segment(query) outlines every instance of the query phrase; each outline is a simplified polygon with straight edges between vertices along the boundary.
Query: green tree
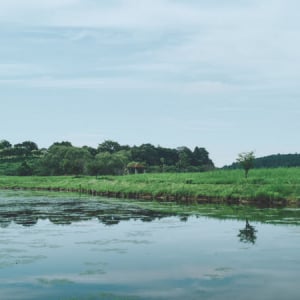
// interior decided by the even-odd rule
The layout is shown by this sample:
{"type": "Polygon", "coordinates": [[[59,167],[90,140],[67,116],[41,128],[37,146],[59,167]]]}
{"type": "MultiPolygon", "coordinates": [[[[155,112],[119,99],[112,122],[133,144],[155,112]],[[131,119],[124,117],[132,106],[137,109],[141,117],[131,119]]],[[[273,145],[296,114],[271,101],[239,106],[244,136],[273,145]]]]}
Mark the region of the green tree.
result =
{"type": "Polygon", "coordinates": [[[72,147],[72,143],[68,141],[64,141],[60,142],[56,142],[52,144],[49,148],[49,149],[54,146],[61,146],[72,147]]]}
{"type": "Polygon", "coordinates": [[[87,169],[87,166],[92,158],[88,150],[67,145],[58,145],[56,144],[51,146],[46,154],[42,160],[40,168],[40,172],[44,175],[77,175],[86,173],[87,169]]]}
{"type": "Polygon", "coordinates": [[[202,148],[196,147],[194,148],[193,154],[192,165],[196,167],[198,167],[198,169],[202,171],[209,170],[214,168],[214,165],[212,161],[209,157],[209,153],[208,152],[205,148],[201,147],[202,148]]]}
{"type": "Polygon", "coordinates": [[[176,165],[180,171],[187,171],[187,168],[191,166],[192,161],[193,157],[193,153],[192,152],[188,147],[183,146],[177,148],[178,154],[178,161],[176,164],[176,165]]]}
{"type": "Polygon", "coordinates": [[[25,141],[21,143],[19,143],[14,145],[13,152],[14,155],[17,156],[21,157],[24,156],[31,156],[33,155],[33,151],[38,151],[38,147],[37,144],[31,141],[25,141]]]}
{"type": "Polygon", "coordinates": [[[149,166],[158,165],[160,165],[160,159],[159,154],[156,148],[156,147],[149,143],[145,144],[143,144],[139,146],[134,146],[131,150],[132,157],[133,161],[141,162],[145,163],[149,166]]]}
{"type": "Polygon", "coordinates": [[[29,152],[31,152],[35,150],[38,150],[38,147],[36,143],[31,141],[25,141],[20,144],[23,148],[24,148],[29,152]]]}
{"type": "Polygon", "coordinates": [[[159,157],[160,165],[162,162],[162,157],[164,160],[164,164],[165,166],[169,165],[170,166],[175,166],[177,161],[178,161],[178,153],[176,149],[164,148],[160,146],[159,145],[156,149],[157,151],[157,156],[159,157]]]}
{"type": "Polygon", "coordinates": [[[40,175],[64,175],[63,160],[65,154],[69,148],[68,146],[53,144],[48,150],[41,162],[40,169],[40,175]]]}
{"type": "Polygon", "coordinates": [[[129,159],[130,155],[128,151],[122,150],[120,151],[115,153],[103,152],[96,155],[95,160],[90,163],[89,168],[90,173],[97,176],[98,175],[120,175],[124,174],[126,168],[129,161],[129,159]]]}
{"type": "Polygon", "coordinates": [[[22,176],[31,176],[33,172],[32,167],[25,161],[24,160],[17,170],[17,175],[22,176]]]}
{"type": "Polygon", "coordinates": [[[251,152],[245,152],[238,154],[237,162],[241,165],[245,172],[245,178],[249,177],[248,176],[248,173],[251,168],[253,168],[254,164],[255,156],[253,151],[249,151],[251,152]]]}
{"type": "Polygon", "coordinates": [[[107,140],[100,144],[99,143],[98,149],[97,149],[99,153],[103,153],[107,152],[112,154],[113,153],[120,151],[122,148],[122,146],[117,142],[111,140],[107,140]]]}
{"type": "Polygon", "coordinates": [[[10,142],[6,140],[1,140],[0,143],[0,150],[5,149],[11,148],[12,146],[10,142]]]}
{"type": "Polygon", "coordinates": [[[117,175],[122,175],[126,172],[127,166],[127,165],[131,159],[131,152],[127,150],[121,150],[113,155],[115,161],[117,166],[116,170],[115,168],[115,173],[117,173],[117,175]]]}
{"type": "Polygon", "coordinates": [[[96,175],[100,175],[98,174],[105,175],[111,175],[112,173],[112,162],[111,164],[112,158],[112,154],[108,152],[102,152],[98,154],[95,156],[94,167],[96,171],[96,175]]]}
{"type": "Polygon", "coordinates": [[[87,173],[87,166],[92,157],[88,150],[80,148],[74,147],[65,147],[69,149],[65,152],[65,154],[63,160],[63,166],[64,174],[77,175],[83,174],[87,173]]]}
{"type": "Polygon", "coordinates": [[[97,149],[94,148],[89,146],[83,146],[82,149],[84,149],[88,151],[92,156],[93,157],[95,157],[97,154],[97,149]]]}

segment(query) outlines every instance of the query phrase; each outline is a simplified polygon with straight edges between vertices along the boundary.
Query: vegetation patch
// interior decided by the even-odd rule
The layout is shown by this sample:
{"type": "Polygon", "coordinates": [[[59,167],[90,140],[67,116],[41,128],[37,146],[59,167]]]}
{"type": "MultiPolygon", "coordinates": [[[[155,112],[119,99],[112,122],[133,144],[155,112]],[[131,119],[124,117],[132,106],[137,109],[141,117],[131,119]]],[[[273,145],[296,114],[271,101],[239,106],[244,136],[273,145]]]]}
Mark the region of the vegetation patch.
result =
{"type": "Polygon", "coordinates": [[[266,206],[294,206],[298,205],[300,196],[300,168],[278,168],[274,169],[252,169],[250,178],[245,178],[242,170],[217,170],[199,173],[170,173],[148,174],[139,174],[123,176],[105,176],[101,177],[83,176],[79,177],[69,176],[48,176],[44,177],[40,176],[21,177],[15,176],[4,176],[0,177],[0,188],[5,189],[20,189],[71,192],[117,198],[146,200],[151,201],[156,200],[160,202],[166,202],[190,204],[196,203],[241,204],[252,204],[266,206]]]}

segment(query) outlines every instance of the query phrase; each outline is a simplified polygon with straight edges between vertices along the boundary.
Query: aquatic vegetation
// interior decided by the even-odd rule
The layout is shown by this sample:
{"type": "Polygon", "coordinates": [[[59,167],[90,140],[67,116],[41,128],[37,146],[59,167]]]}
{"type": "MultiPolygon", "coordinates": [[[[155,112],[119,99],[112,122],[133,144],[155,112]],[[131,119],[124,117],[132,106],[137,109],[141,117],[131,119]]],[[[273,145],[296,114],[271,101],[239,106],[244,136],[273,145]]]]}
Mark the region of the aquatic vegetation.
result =
{"type": "MultiPolygon", "coordinates": [[[[107,226],[114,226],[124,221],[133,220],[139,220],[144,222],[148,222],[170,216],[178,216],[182,222],[186,222],[190,216],[206,216],[221,219],[228,219],[245,220],[246,218],[251,221],[276,224],[300,224],[300,210],[296,208],[262,208],[255,206],[231,204],[202,204],[192,203],[188,205],[171,201],[166,202],[154,201],[143,201],[139,200],[98,197],[87,195],[37,191],[19,191],[19,196],[16,196],[15,191],[0,191],[0,198],[5,200],[0,201],[0,227],[5,228],[13,223],[28,227],[36,225],[38,221],[47,219],[54,224],[61,225],[65,225],[88,220],[95,219],[107,226]],[[22,203],[18,200],[22,195],[22,203]],[[29,222],[29,220],[34,220],[34,222],[29,222]]],[[[147,236],[149,236],[149,232],[134,231],[127,239],[103,240],[85,242],[98,246],[126,244],[148,244],[147,236]]],[[[37,240],[32,243],[30,247],[34,249],[44,248],[55,249],[60,246],[55,243],[50,243],[43,240],[37,240]]],[[[5,242],[9,237],[2,236],[1,241],[5,242]]],[[[50,234],[54,236],[58,233],[52,232],[50,234]]]]}
{"type": "MultiPolygon", "coordinates": [[[[34,300],[41,299],[133,299],[199,299],[199,295],[207,295],[206,299],[220,295],[220,299],[232,297],[231,291],[238,286],[237,295],[244,294],[251,283],[251,297],[258,288],[256,296],[276,285],[276,295],[283,290],[290,295],[297,291],[299,240],[299,228],[289,224],[300,224],[300,210],[296,208],[263,208],[239,205],[207,204],[182,204],[171,201],[166,202],[97,197],[86,194],[37,191],[7,191],[0,191],[0,220],[5,220],[1,233],[0,260],[1,294],[6,299],[17,299],[13,297],[18,293],[20,299],[34,300]],[[283,276],[269,277],[278,269],[283,270],[283,276]],[[36,222],[28,223],[29,216],[33,216],[36,222]],[[254,228],[253,233],[244,231],[250,226],[254,228]],[[113,226],[108,220],[117,221],[113,226]],[[296,288],[290,288],[291,281],[296,288]],[[228,289],[224,291],[225,284],[228,289]]],[[[281,293],[275,300],[282,299],[281,293]]]]}

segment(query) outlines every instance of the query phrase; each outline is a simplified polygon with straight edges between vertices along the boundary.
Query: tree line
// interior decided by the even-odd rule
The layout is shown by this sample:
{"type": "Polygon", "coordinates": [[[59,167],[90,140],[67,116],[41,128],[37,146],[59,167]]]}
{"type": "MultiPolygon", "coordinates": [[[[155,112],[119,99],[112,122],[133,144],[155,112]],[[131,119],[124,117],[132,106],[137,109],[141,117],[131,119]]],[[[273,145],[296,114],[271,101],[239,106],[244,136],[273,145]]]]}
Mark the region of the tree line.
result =
{"type": "Polygon", "coordinates": [[[0,143],[0,174],[5,175],[42,175],[44,176],[53,175],[118,175],[148,172],[196,172],[210,170],[215,167],[206,149],[202,147],[196,147],[192,150],[185,146],[174,148],[167,148],[159,146],[155,146],[149,143],[136,146],[120,145],[117,141],[107,140],[100,144],[95,148],[88,146],[79,147],[73,146],[71,142],[66,141],[53,143],[49,148],[45,148],[39,149],[36,143],[28,141],[13,145],[8,140],[2,140],[0,143]]]}
{"type": "MultiPolygon", "coordinates": [[[[267,168],[288,167],[300,167],[300,154],[295,153],[297,154],[276,154],[263,157],[255,158],[253,161],[253,167],[256,168],[267,168]]],[[[225,166],[224,169],[236,169],[244,167],[239,163],[241,162],[238,161],[228,166],[225,166]]]]}

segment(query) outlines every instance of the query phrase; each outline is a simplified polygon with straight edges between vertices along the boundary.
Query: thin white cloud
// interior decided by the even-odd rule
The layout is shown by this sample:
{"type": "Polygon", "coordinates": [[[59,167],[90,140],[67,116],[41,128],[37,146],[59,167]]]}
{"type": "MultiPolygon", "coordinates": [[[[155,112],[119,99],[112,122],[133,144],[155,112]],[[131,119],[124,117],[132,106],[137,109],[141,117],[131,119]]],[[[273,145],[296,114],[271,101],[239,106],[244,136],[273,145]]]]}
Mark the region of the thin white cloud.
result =
{"type": "MultiPolygon", "coordinates": [[[[284,2],[279,0],[252,1],[242,5],[234,5],[230,3],[226,5],[204,5],[202,1],[187,1],[183,2],[167,0],[154,1],[134,0],[113,1],[106,5],[86,0],[43,1],[31,0],[27,2],[13,0],[6,4],[0,3],[0,11],[5,21],[12,22],[17,19],[30,26],[62,26],[82,29],[64,33],[73,42],[79,42],[89,38],[99,41],[103,45],[120,45],[134,48],[138,45],[145,45],[144,53],[139,50],[140,58],[136,55],[131,59],[151,59],[151,64],[156,67],[163,64],[173,66],[169,69],[179,69],[184,65],[182,72],[197,74],[197,68],[201,70],[206,64],[210,70],[214,69],[229,79],[239,80],[248,82],[255,78],[257,82],[269,81],[273,77],[277,82],[282,81],[282,77],[289,78],[299,74],[296,62],[300,62],[298,31],[283,29],[281,20],[287,13],[290,1],[294,6],[298,5],[294,1],[290,0],[284,2]],[[114,28],[128,31],[125,33],[100,35],[95,31],[89,30],[92,28],[114,28]],[[160,42],[160,47],[155,48],[153,35],[159,35],[167,40],[160,42]],[[171,43],[166,38],[173,35],[177,43],[171,43]],[[33,15],[41,17],[36,19],[33,15]]],[[[214,78],[210,78],[205,72],[201,80],[218,81],[214,78]]]]}
{"type": "MultiPolygon", "coordinates": [[[[217,130],[211,130],[205,137],[210,150],[221,148],[220,143],[231,143],[228,147],[235,157],[240,145],[259,144],[257,131],[261,134],[262,128],[268,128],[268,145],[278,149],[278,131],[288,141],[299,126],[299,93],[298,83],[300,79],[300,42],[298,37],[300,26],[300,2],[296,0],[249,0],[245,1],[165,0],[109,0],[105,1],[85,0],[12,0],[0,2],[1,45],[0,50],[0,85],[4,95],[14,99],[48,98],[48,89],[56,89],[52,99],[64,98],[70,93],[70,100],[75,101],[87,93],[94,100],[103,91],[109,102],[128,101],[135,97],[139,101],[150,102],[152,106],[169,103],[165,114],[179,120],[184,113],[189,118],[183,118],[176,127],[179,133],[188,119],[192,123],[180,136],[192,145],[198,131],[218,128],[230,118],[239,124],[225,139],[224,133],[217,135],[217,130]],[[213,108],[201,116],[203,123],[197,123],[198,111],[202,112],[205,107],[213,108]],[[261,121],[253,125],[253,116],[261,121]],[[221,119],[215,128],[214,118],[221,119]],[[274,116],[282,122],[277,123],[274,116]],[[272,136],[269,131],[277,132],[272,136]],[[184,102],[189,105],[177,105],[184,102]],[[275,105],[283,102],[281,107],[275,105]]],[[[178,134],[171,138],[168,131],[164,137],[160,126],[155,133],[153,140],[177,140],[178,134]]],[[[147,126],[142,124],[140,130],[147,131],[147,126]]],[[[136,132],[131,141],[138,140],[136,132]]],[[[146,137],[143,131],[140,140],[146,137]]],[[[135,129],[136,123],[129,125],[135,129]]],[[[221,151],[217,156],[222,157],[221,151]]]]}

